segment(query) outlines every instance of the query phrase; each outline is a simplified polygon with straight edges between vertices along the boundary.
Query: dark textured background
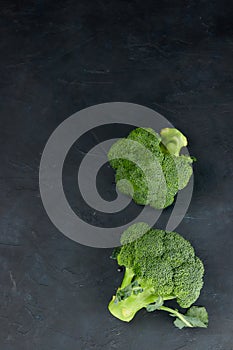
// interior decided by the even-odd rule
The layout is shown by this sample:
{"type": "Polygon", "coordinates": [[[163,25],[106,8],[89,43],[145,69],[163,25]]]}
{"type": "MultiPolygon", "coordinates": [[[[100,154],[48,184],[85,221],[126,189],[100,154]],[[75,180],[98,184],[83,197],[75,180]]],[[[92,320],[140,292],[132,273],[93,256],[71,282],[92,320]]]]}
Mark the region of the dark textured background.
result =
{"type": "MultiPolygon", "coordinates": [[[[0,254],[0,350],[81,350],[85,349],[160,350],[233,350],[233,295],[232,178],[233,172],[232,139],[233,50],[232,1],[122,1],[72,1],[19,1],[1,2],[1,94],[0,144],[1,158],[0,191],[1,195],[0,254]],[[38,189],[38,167],[45,142],[56,127],[71,114],[85,107],[109,101],[126,101],[145,105],[160,112],[189,137],[190,152],[198,158],[195,168],[195,187],[191,205],[186,216],[177,230],[191,240],[206,266],[205,286],[198,302],[208,308],[210,321],[208,329],[179,330],[174,327],[169,316],[162,312],[148,313],[141,311],[130,324],[123,324],[108,313],[107,304],[122,276],[116,269],[115,261],[109,260],[110,250],[89,248],[69,240],[52,225],[43,208],[38,189]]],[[[77,162],[71,156],[67,176],[71,178],[77,162]]],[[[68,192],[73,193],[72,181],[68,182],[68,192]]],[[[106,176],[106,186],[111,187],[106,176]]]]}

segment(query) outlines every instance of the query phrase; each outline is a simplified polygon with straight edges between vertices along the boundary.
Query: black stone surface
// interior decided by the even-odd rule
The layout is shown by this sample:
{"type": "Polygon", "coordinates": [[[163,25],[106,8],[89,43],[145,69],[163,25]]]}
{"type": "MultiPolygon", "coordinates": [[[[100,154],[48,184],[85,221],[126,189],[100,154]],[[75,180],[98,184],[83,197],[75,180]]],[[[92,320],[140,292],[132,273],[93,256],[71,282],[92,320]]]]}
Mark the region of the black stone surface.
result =
{"type": "MultiPolygon", "coordinates": [[[[0,216],[0,350],[87,350],[91,349],[150,350],[233,350],[233,283],[232,192],[233,158],[232,154],[233,70],[232,1],[138,1],[72,1],[40,1],[6,1],[1,3],[1,90],[0,139],[1,161],[0,189],[1,197],[0,216]],[[122,276],[113,260],[109,260],[110,250],[85,247],[69,240],[52,225],[42,206],[38,185],[38,168],[43,147],[53,130],[71,114],[85,107],[109,101],[123,101],[141,104],[157,110],[188,136],[190,152],[198,158],[195,168],[195,188],[190,208],[177,230],[192,242],[206,266],[205,285],[198,303],[207,306],[210,321],[208,329],[179,330],[174,327],[169,316],[162,312],[148,313],[141,311],[130,324],[123,324],[108,313],[107,305],[122,276]]],[[[76,166],[76,159],[71,157],[66,176],[71,179],[76,166]]],[[[106,177],[106,186],[114,193],[110,177],[106,177]]],[[[72,194],[74,184],[67,182],[67,190],[72,194]]]]}

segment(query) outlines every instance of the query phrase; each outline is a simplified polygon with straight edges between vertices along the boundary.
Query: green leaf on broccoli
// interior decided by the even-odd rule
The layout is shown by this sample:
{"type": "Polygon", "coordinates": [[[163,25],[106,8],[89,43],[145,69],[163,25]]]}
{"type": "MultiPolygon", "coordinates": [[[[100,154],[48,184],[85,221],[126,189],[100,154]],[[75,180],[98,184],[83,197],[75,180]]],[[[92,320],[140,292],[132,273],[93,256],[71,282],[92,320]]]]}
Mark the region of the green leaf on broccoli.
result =
{"type": "MultiPolygon", "coordinates": [[[[187,314],[183,315],[183,318],[193,326],[191,327],[196,327],[207,328],[208,324],[208,314],[205,308],[206,307],[201,307],[193,306],[185,313],[187,314]]],[[[177,318],[176,319],[174,322],[175,326],[181,329],[185,327],[188,327],[186,321],[185,323],[183,319],[177,318]]]]}

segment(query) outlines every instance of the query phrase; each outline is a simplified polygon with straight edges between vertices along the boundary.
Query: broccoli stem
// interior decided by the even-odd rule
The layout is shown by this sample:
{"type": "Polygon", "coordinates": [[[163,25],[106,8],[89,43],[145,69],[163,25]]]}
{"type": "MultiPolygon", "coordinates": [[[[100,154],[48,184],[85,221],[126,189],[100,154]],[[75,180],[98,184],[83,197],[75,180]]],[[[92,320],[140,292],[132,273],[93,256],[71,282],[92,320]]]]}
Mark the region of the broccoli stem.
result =
{"type": "Polygon", "coordinates": [[[165,128],[160,131],[162,145],[164,145],[169,152],[171,154],[175,156],[179,156],[180,151],[182,147],[187,146],[187,140],[185,136],[178,130],[174,128],[165,128]]]}
{"type": "Polygon", "coordinates": [[[129,297],[116,303],[115,300],[116,296],[114,295],[108,306],[110,312],[117,318],[123,321],[127,322],[131,321],[137,312],[138,311],[149,304],[153,303],[158,298],[153,293],[151,289],[146,289],[140,293],[136,295],[132,293],[129,297]]]}
{"type": "MultiPolygon", "coordinates": [[[[154,294],[153,288],[145,287],[143,291],[137,294],[132,293],[130,296],[123,300],[119,301],[116,300],[115,294],[109,304],[108,308],[112,315],[121,320],[127,322],[131,321],[139,310],[153,303],[158,299],[158,295],[154,294]]],[[[124,288],[130,284],[134,275],[131,269],[126,269],[125,275],[121,286],[118,290],[124,288]]],[[[168,296],[163,298],[163,300],[170,300],[176,298],[173,296],[168,296]]]]}
{"type": "Polygon", "coordinates": [[[135,275],[132,269],[126,267],[125,270],[125,272],[122,283],[119,289],[122,289],[129,285],[131,283],[134,276],[135,275]]]}
{"type": "Polygon", "coordinates": [[[187,327],[192,327],[193,329],[193,325],[187,321],[183,315],[176,310],[170,308],[165,306],[162,306],[158,309],[161,310],[166,311],[173,315],[177,317],[183,322],[185,323],[187,327]]]}

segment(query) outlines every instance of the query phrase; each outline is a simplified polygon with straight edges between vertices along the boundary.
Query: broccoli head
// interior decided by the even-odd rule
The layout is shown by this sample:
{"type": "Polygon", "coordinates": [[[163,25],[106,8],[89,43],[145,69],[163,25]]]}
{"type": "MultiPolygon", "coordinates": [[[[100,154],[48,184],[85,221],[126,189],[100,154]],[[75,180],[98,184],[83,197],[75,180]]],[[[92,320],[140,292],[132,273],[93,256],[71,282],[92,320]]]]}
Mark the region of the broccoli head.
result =
{"type": "Polygon", "coordinates": [[[173,128],[165,128],[161,130],[160,135],[150,128],[136,128],[125,138],[119,140],[113,144],[108,153],[108,158],[111,165],[116,171],[115,179],[117,188],[123,193],[132,197],[137,204],[148,205],[158,209],[162,209],[172,204],[174,198],[178,191],[182,189],[187,185],[192,174],[192,166],[193,158],[186,155],[179,155],[181,148],[187,145],[187,139],[181,132],[173,128]]]}
{"type": "MultiPolygon", "coordinates": [[[[179,234],[175,232],[171,232],[155,229],[151,229],[146,223],[138,223],[129,227],[122,235],[121,241],[122,245],[117,251],[116,257],[118,264],[125,267],[125,274],[121,285],[112,299],[109,305],[110,312],[116,317],[123,321],[130,321],[140,309],[145,308],[149,311],[160,310],[168,311],[171,315],[176,316],[179,320],[175,324],[183,327],[195,327],[198,320],[191,320],[189,316],[180,314],[177,310],[174,310],[163,305],[166,300],[176,299],[177,303],[183,308],[189,308],[198,298],[203,284],[204,266],[200,259],[196,257],[195,252],[191,244],[179,234]],[[181,318],[184,325],[181,324],[181,318]]],[[[206,327],[207,323],[199,322],[199,327],[206,327]]],[[[195,307],[196,312],[199,308],[195,307]]]]}

